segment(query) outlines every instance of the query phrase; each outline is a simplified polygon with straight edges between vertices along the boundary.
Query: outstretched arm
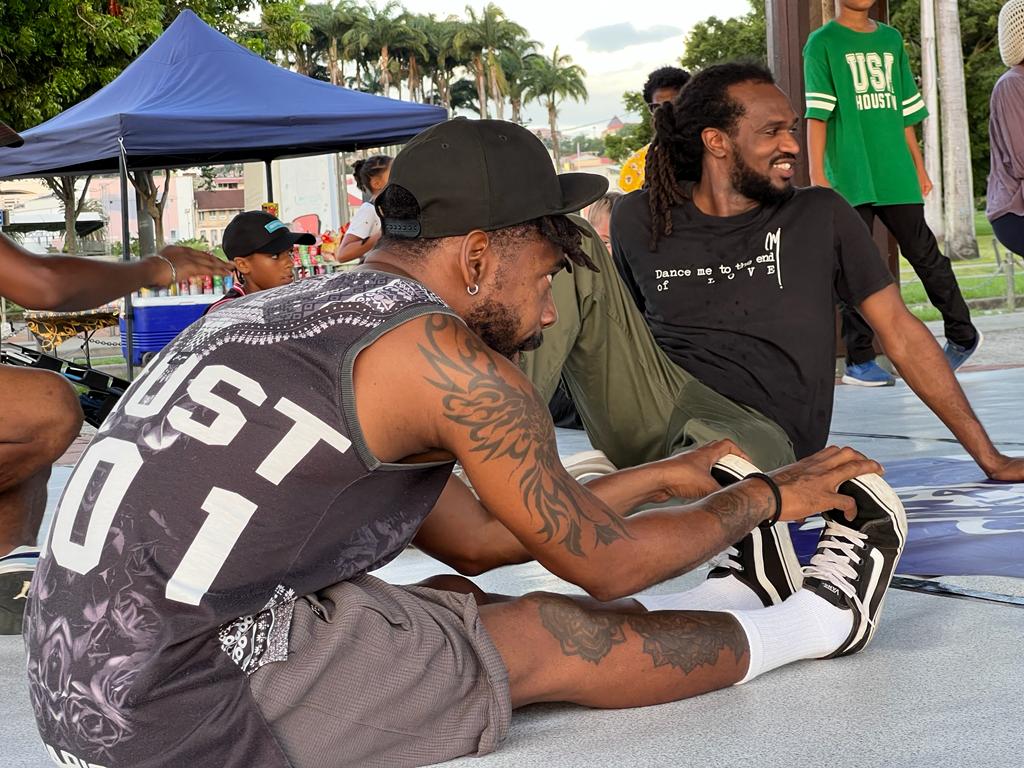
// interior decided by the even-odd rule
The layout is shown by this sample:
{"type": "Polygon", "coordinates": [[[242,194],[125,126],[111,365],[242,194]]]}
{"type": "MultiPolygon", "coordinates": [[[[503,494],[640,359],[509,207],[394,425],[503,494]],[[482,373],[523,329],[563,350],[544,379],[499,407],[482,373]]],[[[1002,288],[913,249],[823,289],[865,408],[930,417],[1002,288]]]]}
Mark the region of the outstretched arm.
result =
{"type": "MultiPolygon", "coordinates": [[[[449,481],[432,511],[417,533],[413,543],[423,551],[467,576],[478,575],[498,567],[530,561],[534,557],[506,526],[485,508],[464,482],[454,476],[449,481]]],[[[586,488],[619,516],[625,516],[643,504],[662,502],[675,498],[700,498],[720,489],[718,483],[711,477],[710,467],[727,454],[744,455],[730,440],[720,440],[664,460],[626,469],[590,480],[586,488]]]]}
{"type": "MultiPolygon", "coordinates": [[[[567,473],[560,462],[550,416],[527,379],[516,366],[492,352],[460,321],[444,315],[432,315],[403,326],[372,345],[375,365],[356,368],[356,398],[396,379],[394,373],[379,369],[391,358],[404,374],[400,411],[377,418],[370,403],[360,407],[360,420],[371,448],[382,460],[390,450],[404,457],[440,448],[461,461],[485,508],[547,569],[604,601],[627,595],[693,568],[737,540],[775,512],[774,498],[766,483],[756,480],[743,481],[687,506],[646,511],[625,519],[567,473]]],[[[850,450],[832,449],[780,474],[784,519],[801,519],[827,508],[851,509],[853,501],[834,492],[843,480],[881,468],[850,450]]]]}
{"type": "MultiPolygon", "coordinates": [[[[4,235],[0,233],[0,294],[28,309],[70,311],[93,308],[145,286],[168,286],[172,279],[171,266],[163,259],[154,257],[126,263],[116,263],[71,256],[42,256],[29,252],[4,235]]],[[[231,266],[210,254],[178,246],[168,246],[160,254],[174,265],[178,281],[201,275],[229,275],[231,266]]]]}
{"type": "Polygon", "coordinates": [[[876,333],[885,352],[906,382],[920,398],[943,422],[989,477],[997,480],[1024,481],[1024,460],[1010,458],[998,452],[974,412],[940,348],[927,328],[908,311],[896,287],[891,285],[866,298],[858,308],[876,333]]]}

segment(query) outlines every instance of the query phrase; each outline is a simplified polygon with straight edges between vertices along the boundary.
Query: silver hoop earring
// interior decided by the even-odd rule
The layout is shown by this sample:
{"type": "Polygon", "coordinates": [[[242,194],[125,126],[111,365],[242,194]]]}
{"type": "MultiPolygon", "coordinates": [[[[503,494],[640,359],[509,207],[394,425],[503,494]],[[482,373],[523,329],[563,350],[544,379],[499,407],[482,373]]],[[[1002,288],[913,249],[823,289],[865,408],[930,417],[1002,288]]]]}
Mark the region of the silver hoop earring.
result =
{"type": "Polygon", "coordinates": [[[467,286],[466,291],[471,296],[476,296],[479,292],[480,288],[478,284],[474,284],[473,286],[467,286]]]}

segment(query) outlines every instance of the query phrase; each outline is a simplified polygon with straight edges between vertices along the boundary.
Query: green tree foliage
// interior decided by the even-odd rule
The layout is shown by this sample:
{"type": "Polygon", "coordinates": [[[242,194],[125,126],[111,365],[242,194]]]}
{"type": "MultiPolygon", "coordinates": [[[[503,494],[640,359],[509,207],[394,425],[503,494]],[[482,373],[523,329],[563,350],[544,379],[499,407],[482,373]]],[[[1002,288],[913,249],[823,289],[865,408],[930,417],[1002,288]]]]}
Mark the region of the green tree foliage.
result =
{"type": "Polygon", "coordinates": [[[47,120],[98,90],[116,77],[131,60],[161,33],[164,8],[159,0],[123,0],[120,15],[110,15],[107,0],[1,0],[0,5],[0,119],[18,129],[26,129],[47,120]]]}
{"type": "Polygon", "coordinates": [[[641,91],[628,91],[623,94],[623,103],[627,113],[640,115],[641,119],[639,123],[628,125],[616,134],[611,134],[605,137],[606,156],[617,162],[622,162],[633,153],[650,142],[653,136],[652,128],[647,105],[641,91]]]}
{"type": "MultiPolygon", "coordinates": [[[[989,102],[993,86],[1005,70],[999,55],[997,26],[996,22],[1003,0],[960,0],[959,5],[970,133],[972,170],[976,192],[983,193],[990,166],[988,126],[989,120],[989,102]]],[[[890,23],[900,31],[906,41],[912,69],[920,78],[920,0],[890,0],[890,23]]]]}
{"type": "Polygon", "coordinates": [[[584,80],[586,73],[582,67],[573,63],[570,55],[560,53],[557,46],[550,57],[538,56],[531,60],[531,66],[525,76],[524,103],[535,101],[541,102],[547,110],[555,163],[556,167],[561,168],[561,153],[557,126],[558,106],[567,99],[579,102],[588,100],[588,93],[584,80]]]}
{"type": "Polygon", "coordinates": [[[767,35],[765,9],[765,0],[749,0],[752,10],[744,16],[722,20],[714,16],[696,24],[685,39],[685,52],[679,61],[684,68],[694,71],[719,62],[742,59],[767,62],[767,35]]]}

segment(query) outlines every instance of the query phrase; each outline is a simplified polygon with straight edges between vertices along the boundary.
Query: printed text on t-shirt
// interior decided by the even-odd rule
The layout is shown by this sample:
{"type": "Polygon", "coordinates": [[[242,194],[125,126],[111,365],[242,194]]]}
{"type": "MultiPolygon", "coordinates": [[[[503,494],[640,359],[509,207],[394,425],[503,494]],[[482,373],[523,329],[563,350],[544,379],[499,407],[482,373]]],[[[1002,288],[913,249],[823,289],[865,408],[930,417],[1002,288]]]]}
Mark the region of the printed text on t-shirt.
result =
{"type": "Polygon", "coordinates": [[[678,279],[699,281],[708,285],[735,280],[738,276],[752,278],[756,275],[774,277],[779,287],[783,287],[781,276],[781,227],[772,232],[766,233],[763,253],[755,257],[728,264],[719,264],[671,269],[655,269],[656,289],[661,292],[670,290],[672,281],[678,279]]]}

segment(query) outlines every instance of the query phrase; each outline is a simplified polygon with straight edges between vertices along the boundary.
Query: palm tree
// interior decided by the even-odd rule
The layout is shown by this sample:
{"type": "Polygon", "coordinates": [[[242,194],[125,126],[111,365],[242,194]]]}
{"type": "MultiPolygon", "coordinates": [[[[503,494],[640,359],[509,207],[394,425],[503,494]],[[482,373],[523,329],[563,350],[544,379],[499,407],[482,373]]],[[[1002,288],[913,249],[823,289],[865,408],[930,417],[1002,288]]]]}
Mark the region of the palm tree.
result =
{"type": "Polygon", "coordinates": [[[929,116],[923,123],[924,143],[924,158],[928,175],[933,183],[933,190],[924,200],[926,221],[938,240],[944,240],[945,227],[942,212],[943,190],[940,138],[935,16],[935,0],[921,0],[920,6],[921,40],[921,76],[923,97],[929,116]]]}
{"type": "Polygon", "coordinates": [[[455,46],[460,55],[468,57],[476,82],[480,118],[485,120],[489,117],[487,101],[485,62],[486,40],[484,33],[481,19],[473,8],[467,6],[466,11],[470,20],[461,24],[456,33],[454,40],[455,46]]]}
{"type": "Polygon", "coordinates": [[[358,18],[359,10],[351,0],[339,0],[335,6],[328,3],[307,5],[304,10],[305,20],[310,24],[314,36],[321,37],[325,40],[325,49],[330,81],[334,86],[344,83],[344,62],[346,57],[342,42],[345,34],[354,27],[358,18]]]}
{"type": "Polygon", "coordinates": [[[409,38],[404,11],[396,0],[389,0],[380,8],[372,2],[368,2],[365,14],[355,20],[352,28],[344,34],[342,39],[348,51],[354,52],[358,58],[359,52],[365,52],[368,58],[376,55],[381,85],[386,96],[391,87],[394,70],[391,65],[391,49],[405,43],[409,38]]]}
{"type": "Polygon", "coordinates": [[[504,74],[506,89],[512,109],[512,122],[522,123],[521,114],[527,72],[533,65],[533,59],[538,57],[536,50],[539,45],[537,41],[529,40],[522,38],[515,38],[507,48],[500,53],[499,63],[504,74]]]}
{"type": "Polygon", "coordinates": [[[541,101],[547,110],[556,168],[561,169],[561,158],[557,127],[558,106],[563,100],[586,101],[588,94],[584,81],[587,72],[579,66],[572,63],[571,56],[560,54],[557,46],[550,58],[539,56],[531,60],[531,66],[525,77],[526,87],[523,94],[523,102],[541,101]]]}
{"type": "Polygon", "coordinates": [[[267,2],[263,3],[260,27],[266,36],[268,46],[272,51],[280,53],[283,57],[285,66],[291,66],[293,56],[295,69],[301,74],[310,74],[311,65],[305,45],[312,39],[312,28],[302,15],[301,0],[279,0],[275,2],[267,2]]]}
{"type": "Polygon", "coordinates": [[[936,13],[940,86],[940,102],[944,173],[943,184],[945,196],[945,253],[952,259],[973,259],[979,256],[974,225],[974,206],[971,158],[958,4],[957,0],[936,0],[936,13]]]}
{"type": "Polygon", "coordinates": [[[429,56],[427,48],[427,23],[425,17],[403,12],[397,19],[402,25],[392,44],[393,60],[393,69],[396,73],[395,81],[398,85],[400,99],[401,97],[401,80],[403,75],[408,79],[410,99],[415,101],[422,95],[423,73],[423,64],[429,56]]]}
{"type": "Polygon", "coordinates": [[[500,63],[501,52],[512,46],[515,41],[525,39],[527,32],[523,27],[509,20],[501,8],[493,3],[488,3],[479,16],[468,6],[469,21],[463,26],[463,40],[467,48],[479,57],[472,62],[477,75],[479,95],[481,99],[486,99],[482,83],[486,81],[486,90],[495,105],[495,113],[498,119],[504,119],[504,98],[507,91],[507,86],[504,73],[500,63]]]}

